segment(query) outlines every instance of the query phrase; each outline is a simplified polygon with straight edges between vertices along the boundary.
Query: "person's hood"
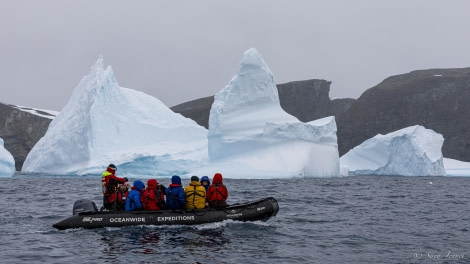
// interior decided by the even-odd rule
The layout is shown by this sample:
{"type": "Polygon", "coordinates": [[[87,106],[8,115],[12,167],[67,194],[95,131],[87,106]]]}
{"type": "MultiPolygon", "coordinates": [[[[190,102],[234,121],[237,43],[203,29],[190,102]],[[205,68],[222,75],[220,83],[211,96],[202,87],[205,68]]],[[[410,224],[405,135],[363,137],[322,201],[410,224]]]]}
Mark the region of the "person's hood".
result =
{"type": "Polygon", "coordinates": [[[140,180],[135,180],[133,183],[133,185],[137,190],[142,191],[144,190],[145,186],[145,184],[140,180]]]}
{"type": "Polygon", "coordinates": [[[216,173],[213,178],[213,184],[221,184],[223,182],[223,178],[221,173],[216,173]]]}
{"type": "Polygon", "coordinates": [[[152,190],[155,189],[156,189],[158,183],[156,179],[149,179],[147,182],[147,188],[152,190]]]}
{"type": "Polygon", "coordinates": [[[178,175],[174,175],[171,180],[172,184],[177,184],[181,185],[181,179],[178,175]]]}
{"type": "Polygon", "coordinates": [[[203,180],[204,181],[207,181],[209,184],[209,186],[211,182],[210,181],[209,177],[207,176],[202,176],[200,181],[202,185],[203,180]]]}

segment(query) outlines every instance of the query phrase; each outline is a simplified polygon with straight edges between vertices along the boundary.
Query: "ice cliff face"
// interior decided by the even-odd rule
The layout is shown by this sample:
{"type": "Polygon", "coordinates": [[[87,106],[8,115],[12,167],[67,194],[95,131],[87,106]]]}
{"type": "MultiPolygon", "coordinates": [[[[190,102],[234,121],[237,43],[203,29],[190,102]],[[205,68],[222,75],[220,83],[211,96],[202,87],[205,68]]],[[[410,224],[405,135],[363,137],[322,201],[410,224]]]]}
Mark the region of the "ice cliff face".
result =
{"type": "Polygon", "coordinates": [[[74,91],[69,102],[51,123],[44,137],[40,139],[26,158],[22,172],[27,172],[54,174],[82,174],[99,172],[110,163],[120,165],[121,176],[129,167],[129,173],[153,175],[163,173],[176,173],[188,170],[189,164],[207,158],[207,130],[199,126],[193,121],[173,112],[157,99],[141,92],[120,87],[114,76],[111,66],[104,68],[102,56],[92,67],[90,73],[82,79],[74,91]],[[175,165],[175,159],[179,161],[179,165],[175,165]]]}
{"type": "Polygon", "coordinates": [[[297,118],[286,113],[281,107],[273,75],[257,50],[251,48],[245,52],[238,71],[226,87],[216,94],[210,113],[208,139],[208,152],[214,167],[223,169],[233,175],[244,174],[248,177],[274,177],[311,176],[329,177],[339,175],[339,160],[337,148],[336,127],[334,116],[302,124],[297,118]]]}
{"type": "Polygon", "coordinates": [[[14,175],[15,171],[15,162],[13,157],[10,153],[9,151],[4,148],[4,142],[2,138],[0,138],[0,177],[10,177],[14,175]]]}
{"type": "Polygon", "coordinates": [[[380,134],[372,138],[365,141],[361,144],[343,155],[340,160],[342,173],[352,175],[389,175],[412,176],[446,176],[441,149],[444,141],[442,135],[421,126],[412,126],[384,135],[380,134]]]}

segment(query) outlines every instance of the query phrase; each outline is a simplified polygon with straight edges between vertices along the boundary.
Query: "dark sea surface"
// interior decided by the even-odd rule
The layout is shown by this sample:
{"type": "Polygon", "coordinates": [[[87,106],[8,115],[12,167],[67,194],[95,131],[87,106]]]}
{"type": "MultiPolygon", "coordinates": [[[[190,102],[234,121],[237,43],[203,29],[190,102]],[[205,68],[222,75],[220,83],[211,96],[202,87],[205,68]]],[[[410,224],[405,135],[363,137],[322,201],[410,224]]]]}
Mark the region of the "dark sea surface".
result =
{"type": "MultiPolygon", "coordinates": [[[[229,189],[229,203],[243,202],[271,196],[278,200],[280,208],[278,215],[266,222],[243,223],[230,221],[194,226],[142,226],[115,228],[56,230],[51,225],[71,215],[73,202],[82,198],[92,199],[101,207],[101,177],[73,177],[61,178],[18,175],[12,178],[3,178],[0,193],[2,204],[0,208],[0,263],[470,263],[470,178],[436,177],[363,177],[251,180],[228,179],[224,180],[229,189]]],[[[161,183],[168,185],[170,179],[158,179],[161,183]]],[[[189,179],[183,179],[183,184],[187,184],[189,179]]]]}

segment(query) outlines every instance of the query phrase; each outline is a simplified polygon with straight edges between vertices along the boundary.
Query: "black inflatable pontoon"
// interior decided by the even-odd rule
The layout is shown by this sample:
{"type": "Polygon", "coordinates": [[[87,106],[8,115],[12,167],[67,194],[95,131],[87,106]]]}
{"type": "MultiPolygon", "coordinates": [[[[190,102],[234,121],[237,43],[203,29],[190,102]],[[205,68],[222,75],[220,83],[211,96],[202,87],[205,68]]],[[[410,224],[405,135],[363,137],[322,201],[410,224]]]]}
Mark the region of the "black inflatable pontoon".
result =
{"type": "Polygon", "coordinates": [[[193,225],[207,223],[218,222],[229,219],[237,221],[265,221],[276,215],[279,209],[277,201],[274,198],[270,197],[242,204],[234,204],[222,209],[215,209],[211,208],[196,210],[170,210],[148,211],[112,212],[99,212],[94,202],[86,199],[78,200],[74,203],[73,213],[74,215],[54,224],[53,227],[62,230],[72,228],[89,228],[116,227],[136,225],[193,225]]]}

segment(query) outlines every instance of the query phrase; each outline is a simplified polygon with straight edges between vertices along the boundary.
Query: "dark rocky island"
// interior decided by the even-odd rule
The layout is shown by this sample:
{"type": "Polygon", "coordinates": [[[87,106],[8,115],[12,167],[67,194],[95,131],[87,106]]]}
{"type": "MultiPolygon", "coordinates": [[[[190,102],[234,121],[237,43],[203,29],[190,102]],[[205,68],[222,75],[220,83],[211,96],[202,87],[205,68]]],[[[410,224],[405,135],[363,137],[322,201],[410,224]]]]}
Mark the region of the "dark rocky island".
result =
{"type": "Polygon", "coordinates": [[[338,140],[340,156],[365,140],[379,134],[385,134],[406,127],[414,125],[421,125],[443,135],[445,139],[442,150],[444,157],[465,161],[470,161],[470,124],[468,120],[470,112],[470,68],[463,68],[459,69],[435,69],[414,71],[409,73],[390,77],[374,87],[364,92],[347,111],[336,118],[338,129],[338,140]]]}
{"type": "MultiPolygon", "coordinates": [[[[21,109],[15,106],[0,103],[0,136],[4,141],[4,146],[13,156],[15,160],[15,166],[17,171],[20,171],[25,159],[29,152],[40,138],[44,136],[52,119],[44,117],[24,111],[25,110],[33,110],[31,109],[21,109]]],[[[45,112],[36,112],[39,114],[46,116],[51,115],[45,112]]]]}

